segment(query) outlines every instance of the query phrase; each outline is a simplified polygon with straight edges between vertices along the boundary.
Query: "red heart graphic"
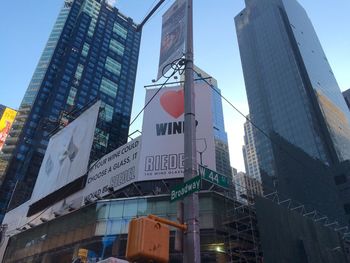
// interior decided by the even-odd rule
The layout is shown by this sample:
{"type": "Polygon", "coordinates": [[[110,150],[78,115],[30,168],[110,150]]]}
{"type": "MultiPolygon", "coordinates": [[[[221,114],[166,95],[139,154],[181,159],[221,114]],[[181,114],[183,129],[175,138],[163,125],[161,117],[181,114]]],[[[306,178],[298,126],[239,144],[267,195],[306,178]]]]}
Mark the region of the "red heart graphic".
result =
{"type": "Polygon", "coordinates": [[[183,114],[184,112],[184,93],[183,89],[181,89],[177,91],[170,91],[164,92],[160,98],[160,103],[164,110],[169,114],[175,118],[177,118],[183,114]]]}

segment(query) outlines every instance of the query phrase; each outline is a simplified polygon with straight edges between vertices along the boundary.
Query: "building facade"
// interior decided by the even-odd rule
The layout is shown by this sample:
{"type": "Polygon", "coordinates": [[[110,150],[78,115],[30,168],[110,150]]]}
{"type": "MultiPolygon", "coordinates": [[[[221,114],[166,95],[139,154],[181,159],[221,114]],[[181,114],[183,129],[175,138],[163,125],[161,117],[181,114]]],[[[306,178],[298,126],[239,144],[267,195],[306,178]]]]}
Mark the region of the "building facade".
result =
{"type": "MultiPolygon", "coordinates": [[[[211,76],[201,69],[195,66],[195,72],[194,79],[203,78],[207,78],[206,81],[212,85],[213,89],[211,103],[212,112],[213,120],[213,128],[214,132],[215,148],[216,168],[217,172],[228,176],[232,176],[232,173],[230,163],[230,158],[228,144],[227,134],[225,130],[222,102],[221,95],[221,91],[218,87],[217,80],[211,76]]],[[[201,145],[201,142],[198,142],[197,145],[201,145]]]]}
{"type": "MultiPolygon", "coordinates": [[[[245,143],[242,148],[243,155],[244,159],[245,167],[247,175],[259,181],[261,181],[260,171],[259,166],[255,143],[253,130],[253,126],[251,122],[247,120],[244,124],[244,143],[245,143]]],[[[247,117],[249,120],[249,115],[247,117]]]]}
{"type": "Polygon", "coordinates": [[[260,196],[263,194],[261,182],[258,180],[250,176],[243,172],[238,172],[234,177],[234,183],[236,191],[236,194],[237,200],[243,203],[252,203],[256,196],[260,196]]]}
{"type": "MultiPolygon", "coordinates": [[[[109,257],[125,258],[129,222],[132,218],[153,214],[176,222],[177,203],[169,201],[169,195],[138,196],[130,198],[124,198],[101,200],[83,207],[75,211],[67,212],[53,219],[43,223],[39,219],[32,222],[33,227],[29,229],[23,229],[11,237],[2,262],[18,262],[26,261],[52,262],[72,262],[77,256],[78,249],[87,249],[89,262],[98,262],[109,257]]],[[[199,209],[201,234],[201,262],[227,262],[230,255],[230,251],[226,243],[227,228],[224,224],[227,215],[224,212],[226,207],[239,206],[237,202],[228,199],[218,193],[212,192],[200,193],[199,209]]],[[[175,232],[172,228],[170,236],[170,256],[171,262],[183,262],[182,252],[176,251],[174,247],[175,232]]]]}
{"type": "Polygon", "coordinates": [[[254,130],[256,142],[256,148],[261,174],[265,190],[283,189],[286,194],[303,202],[315,201],[314,205],[329,214],[336,215],[341,214],[331,204],[321,207],[325,197],[326,189],[333,189],[328,192],[328,199],[338,200],[333,179],[329,179],[329,175],[322,173],[318,176],[311,176],[315,171],[312,165],[318,166],[317,170],[321,171],[350,158],[350,130],[349,125],[350,115],[335,78],[312,25],[305,11],[296,0],[246,0],[246,8],[235,17],[236,28],[251,118],[252,122],[260,128],[264,133],[254,130]],[[301,195],[302,191],[296,187],[306,181],[308,186],[315,189],[314,196],[301,195]]]}
{"type": "Polygon", "coordinates": [[[0,193],[0,210],[1,220],[8,207],[12,208],[22,203],[30,197],[50,136],[58,126],[65,126],[71,117],[78,115],[80,111],[93,101],[100,99],[104,110],[101,114],[101,120],[96,129],[95,133],[98,138],[93,144],[94,159],[123,144],[127,141],[136,74],[141,32],[137,31],[137,26],[132,19],[125,16],[115,8],[110,6],[103,0],[66,0],[59,14],[21,104],[10,135],[11,139],[7,139],[0,158],[6,162],[6,172],[0,175],[3,181],[0,193]]]}
{"type": "Polygon", "coordinates": [[[342,92],[343,96],[348,107],[350,110],[350,89],[347,90],[342,92]]]}

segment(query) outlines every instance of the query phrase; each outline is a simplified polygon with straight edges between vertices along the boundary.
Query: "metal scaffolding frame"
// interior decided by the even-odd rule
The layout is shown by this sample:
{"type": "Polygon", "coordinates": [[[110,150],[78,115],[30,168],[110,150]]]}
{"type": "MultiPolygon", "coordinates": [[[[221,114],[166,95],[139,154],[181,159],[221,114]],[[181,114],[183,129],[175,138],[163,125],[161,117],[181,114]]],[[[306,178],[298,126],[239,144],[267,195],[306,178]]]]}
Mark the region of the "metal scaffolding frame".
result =
{"type": "Polygon", "coordinates": [[[258,228],[257,227],[257,221],[253,199],[248,198],[247,203],[239,202],[236,198],[232,198],[233,195],[230,191],[225,194],[225,218],[223,222],[224,227],[226,230],[224,234],[225,236],[225,246],[230,263],[259,263],[263,262],[258,228]]]}

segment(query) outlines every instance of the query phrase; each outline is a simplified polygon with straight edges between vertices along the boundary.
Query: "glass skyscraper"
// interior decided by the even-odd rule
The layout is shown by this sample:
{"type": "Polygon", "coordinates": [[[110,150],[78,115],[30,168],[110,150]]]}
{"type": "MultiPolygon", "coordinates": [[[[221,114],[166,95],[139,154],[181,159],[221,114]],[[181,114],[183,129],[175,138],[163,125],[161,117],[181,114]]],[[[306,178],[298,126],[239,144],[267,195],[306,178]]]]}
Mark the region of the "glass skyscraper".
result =
{"type": "Polygon", "coordinates": [[[350,89],[348,89],[342,92],[342,93],[346,103],[350,111],[350,89]]]}
{"type": "Polygon", "coordinates": [[[123,144],[127,141],[136,74],[141,34],[132,19],[121,14],[118,9],[110,6],[103,0],[66,0],[59,14],[21,104],[9,138],[1,153],[0,158],[7,163],[5,172],[0,175],[1,184],[0,199],[0,211],[1,221],[11,199],[10,209],[22,203],[30,197],[49,139],[51,130],[60,123],[67,112],[75,113],[93,101],[101,99],[103,110],[101,116],[102,120],[98,125],[95,132],[99,136],[99,140],[95,141],[92,150],[96,153],[95,158],[99,157],[123,144]]]}
{"type": "MultiPolygon", "coordinates": [[[[330,167],[350,158],[350,115],[335,78],[312,25],[305,11],[296,0],[246,0],[246,8],[235,17],[236,28],[251,118],[252,122],[265,132],[270,138],[254,128],[254,136],[263,183],[269,181],[269,188],[283,188],[289,193],[294,192],[296,197],[305,202],[314,198],[316,204],[325,203],[321,192],[327,193],[326,188],[334,189],[334,181],[321,172],[330,167]],[[302,189],[297,193],[296,185],[305,186],[305,193],[314,186],[315,196],[310,195],[301,197],[302,189]]],[[[336,201],[337,197],[335,194],[328,198],[336,201]]],[[[331,203],[325,210],[331,211],[331,203]]]]}
{"type": "MultiPolygon", "coordinates": [[[[213,126],[215,146],[216,170],[217,172],[227,176],[232,176],[232,173],[230,163],[230,159],[227,134],[225,130],[223,111],[222,104],[221,91],[218,87],[217,80],[209,75],[205,72],[196,66],[195,67],[195,72],[198,74],[194,74],[194,79],[203,78],[210,78],[207,80],[213,87],[211,102],[211,106],[213,119],[213,126]]],[[[199,140],[198,142],[200,145],[201,143],[199,140]]]]}

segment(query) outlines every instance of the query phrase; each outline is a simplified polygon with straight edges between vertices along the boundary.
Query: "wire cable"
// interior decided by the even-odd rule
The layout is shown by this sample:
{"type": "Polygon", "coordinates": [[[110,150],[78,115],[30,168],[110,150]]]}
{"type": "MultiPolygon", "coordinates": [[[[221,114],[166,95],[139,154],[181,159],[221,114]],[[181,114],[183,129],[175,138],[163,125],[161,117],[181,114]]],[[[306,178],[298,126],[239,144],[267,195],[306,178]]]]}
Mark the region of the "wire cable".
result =
{"type": "Polygon", "coordinates": [[[173,76],[178,72],[182,72],[180,71],[183,70],[183,66],[181,63],[182,59],[180,58],[169,63],[163,67],[162,74],[166,79],[166,81],[158,88],[156,92],[145,105],[129,124],[129,127],[134,123],[141,114],[152,101],[173,76]],[[173,72],[168,76],[165,75],[166,72],[164,72],[166,68],[168,68],[170,65],[173,70],[173,72]]]}

